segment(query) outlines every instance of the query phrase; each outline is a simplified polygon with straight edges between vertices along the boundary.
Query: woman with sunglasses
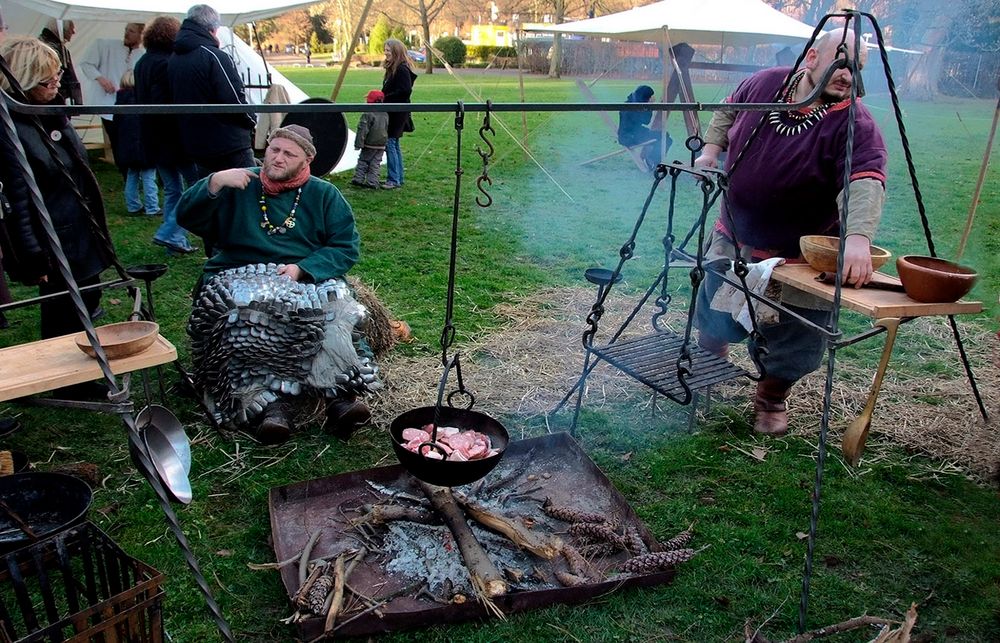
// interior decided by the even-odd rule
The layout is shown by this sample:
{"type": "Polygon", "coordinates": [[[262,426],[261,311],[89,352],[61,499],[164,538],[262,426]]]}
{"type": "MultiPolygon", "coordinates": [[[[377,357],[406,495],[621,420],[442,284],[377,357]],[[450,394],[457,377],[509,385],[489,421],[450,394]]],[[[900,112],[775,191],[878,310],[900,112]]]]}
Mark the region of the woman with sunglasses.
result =
{"type": "MultiPolygon", "coordinates": [[[[29,115],[10,111],[11,116],[41,195],[75,280],[81,287],[98,283],[102,271],[110,265],[114,252],[110,239],[99,185],[91,169],[81,140],[65,115],[29,115]]],[[[11,214],[4,223],[14,256],[4,256],[5,266],[12,277],[28,285],[38,285],[40,295],[65,291],[67,286],[58,269],[54,253],[41,226],[41,218],[33,203],[27,179],[11,146],[6,145],[0,162],[0,180],[11,206],[11,214]]],[[[35,105],[48,105],[58,93],[62,73],[57,52],[36,38],[15,36],[0,42],[0,52],[16,82],[12,84],[5,73],[0,78],[0,87],[17,100],[35,105]]],[[[45,339],[71,333],[83,328],[70,298],[64,296],[48,300],[40,304],[41,334],[45,339]]],[[[82,293],[84,302],[91,313],[98,308],[101,295],[99,288],[82,293]]]]}

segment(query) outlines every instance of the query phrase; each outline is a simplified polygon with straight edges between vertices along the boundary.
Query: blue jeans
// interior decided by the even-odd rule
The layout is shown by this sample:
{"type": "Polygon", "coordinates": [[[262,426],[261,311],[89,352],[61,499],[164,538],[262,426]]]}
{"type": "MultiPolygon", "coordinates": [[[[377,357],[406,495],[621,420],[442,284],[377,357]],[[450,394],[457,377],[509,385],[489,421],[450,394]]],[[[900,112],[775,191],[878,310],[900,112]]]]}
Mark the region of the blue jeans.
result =
{"type": "Polygon", "coordinates": [[[124,193],[127,210],[131,213],[135,213],[144,209],[147,215],[159,214],[160,209],[158,188],[156,182],[156,172],[154,168],[144,169],[128,168],[126,176],[124,193]],[[143,196],[141,202],[139,196],[139,186],[141,180],[143,196]]]}
{"type": "Polygon", "coordinates": [[[197,168],[191,164],[184,166],[158,166],[157,169],[164,187],[163,222],[154,235],[154,239],[184,248],[190,247],[187,232],[177,224],[177,209],[186,185],[190,186],[197,181],[197,168]]]}
{"type": "Polygon", "coordinates": [[[399,138],[391,138],[387,138],[386,151],[387,183],[394,183],[398,185],[403,185],[404,181],[404,170],[399,138]]]}

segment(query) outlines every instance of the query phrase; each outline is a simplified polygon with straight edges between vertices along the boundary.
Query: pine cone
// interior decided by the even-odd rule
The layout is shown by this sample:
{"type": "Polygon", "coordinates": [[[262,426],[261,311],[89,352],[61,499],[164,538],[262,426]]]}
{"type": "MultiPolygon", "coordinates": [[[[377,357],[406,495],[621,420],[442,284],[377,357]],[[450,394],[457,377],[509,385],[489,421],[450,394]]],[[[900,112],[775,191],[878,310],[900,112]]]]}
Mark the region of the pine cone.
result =
{"type": "Polygon", "coordinates": [[[566,507],[559,507],[552,504],[550,499],[546,498],[542,506],[543,512],[549,516],[565,522],[574,523],[590,523],[599,524],[609,522],[607,518],[598,514],[585,512],[566,507]]]}
{"type": "Polygon", "coordinates": [[[660,544],[661,551],[667,551],[680,549],[686,547],[692,539],[693,535],[691,528],[688,528],[667,541],[660,544]]]}
{"type": "Polygon", "coordinates": [[[579,548],[579,552],[584,556],[590,559],[597,558],[606,558],[614,555],[620,550],[608,543],[593,543],[591,544],[582,544],[579,548]]]}
{"type": "Polygon", "coordinates": [[[626,548],[623,538],[616,533],[610,527],[605,524],[583,523],[577,523],[570,525],[568,531],[569,534],[579,539],[586,544],[594,542],[606,542],[623,549],[626,548]]]}
{"type": "Polygon", "coordinates": [[[571,573],[577,576],[588,578],[592,576],[590,565],[577,549],[569,545],[564,545],[562,549],[562,553],[567,563],[568,568],[571,573]]]}
{"type": "Polygon", "coordinates": [[[695,555],[695,550],[689,549],[678,549],[670,551],[650,553],[635,557],[627,561],[622,567],[622,572],[634,574],[647,574],[662,571],[689,560],[695,555]]]}
{"type": "Polygon", "coordinates": [[[648,550],[645,543],[636,529],[631,526],[627,528],[624,539],[624,543],[629,552],[634,556],[638,556],[647,553],[648,550]]]}
{"type": "Polygon", "coordinates": [[[331,591],[334,583],[334,579],[332,575],[325,575],[318,578],[310,588],[305,599],[306,606],[311,613],[318,615],[322,615],[325,605],[327,597],[331,591]]]}

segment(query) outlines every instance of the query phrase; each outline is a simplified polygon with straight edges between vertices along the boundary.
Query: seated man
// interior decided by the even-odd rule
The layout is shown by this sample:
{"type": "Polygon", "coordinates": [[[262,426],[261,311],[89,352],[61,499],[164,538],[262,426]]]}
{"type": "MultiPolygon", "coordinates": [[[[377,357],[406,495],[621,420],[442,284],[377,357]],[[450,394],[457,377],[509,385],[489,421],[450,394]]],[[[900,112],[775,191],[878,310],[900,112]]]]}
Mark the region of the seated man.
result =
{"type": "Polygon", "coordinates": [[[231,169],[213,173],[185,191],[178,207],[177,222],[216,249],[206,264],[187,330],[192,340],[195,385],[219,423],[252,433],[263,443],[286,441],[293,427],[288,400],[306,393],[332,399],[327,405],[327,429],[345,435],[371,418],[367,407],[356,395],[380,388],[376,369],[360,331],[368,311],[356,301],[343,277],[359,258],[359,239],[351,207],[334,185],[310,175],[310,163],[317,153],[309,130],[301,126],[293,125],[277,129],[270,135],[262,168],[231,169]]]}

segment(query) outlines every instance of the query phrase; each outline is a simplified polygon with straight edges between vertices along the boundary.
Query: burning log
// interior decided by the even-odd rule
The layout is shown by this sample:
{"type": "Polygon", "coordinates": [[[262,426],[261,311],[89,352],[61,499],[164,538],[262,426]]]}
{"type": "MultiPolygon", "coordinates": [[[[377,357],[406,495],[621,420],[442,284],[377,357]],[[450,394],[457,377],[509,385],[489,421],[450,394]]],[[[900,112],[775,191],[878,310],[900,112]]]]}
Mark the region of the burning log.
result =
{"type": "Polygon", "coordinates": [[[508,586],[501,573],[490,559],[485,550],[478,541],[468,525],[464,514],[455,499],[450,489],[433,485],[420,481],[420,486],[434,507],[451,531],[457,543],[464,562],[474,586],[487,599],[507,594],[508,586]]]}
{"type": "Polygon", "coordinates": [[[481,505],[463,494],[455,492],[453,497],[465,510],[469,516],[484,526],[503,535],[520,548],[528,551],[542,558],[549,560],[560,554],[563,547],[562,541],[556,537],[547,537],[531,531],[514,521],[503,516],[491,512],[481,505]]]}

